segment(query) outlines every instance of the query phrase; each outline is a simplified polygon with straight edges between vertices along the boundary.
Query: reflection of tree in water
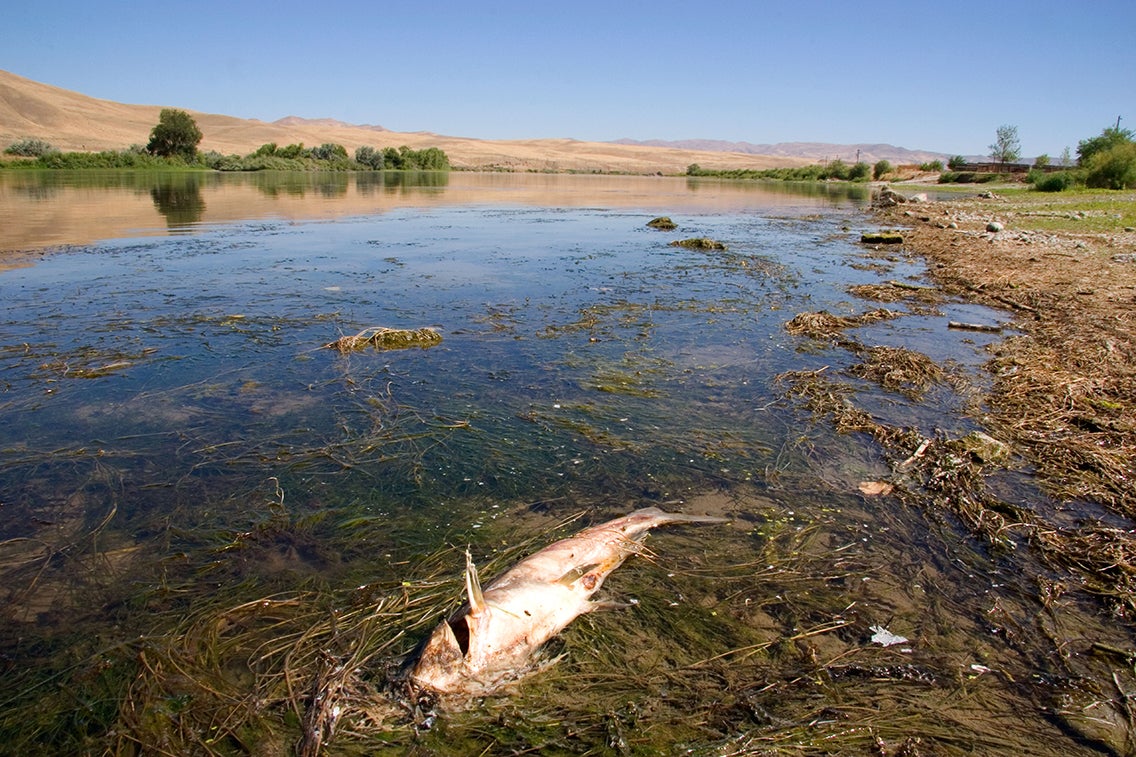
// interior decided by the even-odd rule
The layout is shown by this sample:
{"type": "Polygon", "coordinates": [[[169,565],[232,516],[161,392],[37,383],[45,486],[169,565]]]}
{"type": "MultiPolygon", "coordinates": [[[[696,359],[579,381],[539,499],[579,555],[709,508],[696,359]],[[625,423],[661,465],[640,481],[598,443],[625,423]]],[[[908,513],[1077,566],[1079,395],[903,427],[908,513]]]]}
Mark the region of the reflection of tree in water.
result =
{"type": "Polygon", "coordinates": [[[185,177],[180,181],[164,183],[151,188],[151,195],[154,203],[159,212],[166,217],[168,227],[173,231],[186,231],[185,227],[198,223],[202,218],[206,205],[196,177],[185,177]]]}
{"type": "Polygon", "coordinates": [[[380,190],[388,194],[411,194],[419,191],[447,187],[450,175],[448,171],[377,171],[369,173],[363,172],[356,174],[356,190],[363,195],[371,195],[380,190]]]}
{"type": "Polygon", "coordinates": [[[326,175],[320,174],[313,177],[313,182],[314,188],[323,198],[332,199],[347,196],[349,178],[347,173],[338,172],[326,175]]]}

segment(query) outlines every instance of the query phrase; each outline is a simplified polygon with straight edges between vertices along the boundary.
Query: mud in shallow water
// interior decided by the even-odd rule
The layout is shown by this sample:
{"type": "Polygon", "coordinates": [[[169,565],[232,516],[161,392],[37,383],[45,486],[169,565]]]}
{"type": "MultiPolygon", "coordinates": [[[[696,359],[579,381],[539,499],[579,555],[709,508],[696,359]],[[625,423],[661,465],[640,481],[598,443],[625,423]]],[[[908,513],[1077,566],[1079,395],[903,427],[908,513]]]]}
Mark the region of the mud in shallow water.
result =
{"type": "Polygon", "coordinates": [[[1043,500],[1024,471],[976,461],[949,445],[981,428],[982,348],[999,336],[948,331],[952,302],[930,302],[922,291],[886,304],[902,317],[862,320],[879,305],[847,290],[918,278],[920,265],[897,252],[881,257],[860,247],[855,208],[719,212],[459,206],[311,224],[272,223],[207,230],[182,238],[112,241],[66,252],[4,275],[2,471],[4,503],[0,537],[3,735],[25,751],[282,753],[319,727],[328,752],[511,753],[698,753],[1043,754],[1130,749],[1131,637],[1077,573],[1057,571],[1029,539],[993,528],[984,539],[952,497],[979,500],[978,517],[995,518],[998,503],[1043,500]],[[469,711],[443,712],[408,700],[386,683],[401,657],[461,598],[462,551],[469,544],[486,578],[556,537],[642,505],[730,515],[730,527],[660,532],[604,586],[607,596],[639,600],[631,609],[581,617],[547,653],[564,659],[469,711]],[[429,349],[335,352],[322,346],[375,325],[437,329],[443,340],[429,349]],[[784,326],[798,314],[824,311],[844,320],[832,333],[793,335],[784,326]],[[726,252],[672,248],[668,242],[695,235],[724,241],[726,252]],[[798,394],[780,377],[794,372],[834,379],[798,394]],[[928,358],[948,370],[916,383],[909,374],[928,358]],[[680,223],[674,234],[645,227],[663,211],[680,223]],[[894,493],[869,497],[861,484],[883,481],[894,493]]]}

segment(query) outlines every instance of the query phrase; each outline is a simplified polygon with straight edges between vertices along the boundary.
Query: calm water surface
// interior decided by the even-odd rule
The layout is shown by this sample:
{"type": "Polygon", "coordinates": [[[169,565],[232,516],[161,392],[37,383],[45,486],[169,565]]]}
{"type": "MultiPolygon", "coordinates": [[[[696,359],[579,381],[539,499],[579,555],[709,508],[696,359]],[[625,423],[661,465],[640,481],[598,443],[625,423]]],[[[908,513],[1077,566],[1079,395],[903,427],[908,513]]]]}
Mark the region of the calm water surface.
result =
{"type": "MultiPolygon", "coordinates": [[[[433,609],[384,621],[405,635],[386,654],[393,660],[460,599],[461,550],[513,560],[526,542],[545,544],[558,523],[585,510],[584,522],[652,504],[731,514],[731,528],[651,537],[657,556],[612,578],[612,592],[640,593],[644,610],[582,620],[564,636],[569,659],[489,715],[455,715],[430,730],[395,724],[391,743],[453,753],[484,749],[630,753],[689,747],[711,753],[815,748],[837,737],[854,753],[879,738],[895,751],[913,734],[941,752],[1015,753],[1022,743],[1049,738],[1060,750],[1084,745],[1055,727],[1017,681],[1036,674],[1044,651],[1017,648],[989,615],[994,606],[1036,613],[1033,586],[939,518],[856,489],[891,470],[871,439],[836,435],[788,401],[776,377],[786,371],[823,369],[835,377],[858,359],[850,351],[788,335],[783,325],[799,312],[860,313],[879,305],[849,295],[849,285],[920,279],[922,264],[901,254],[870,255],[855,242],[865,223],[862,192],[666,178],[462,174],[428,177],[0,173],[1,272],[0,427],[0,637],[6,706],[44,711],[43,722],[5,721],[5,731],[32,749],[117,744],[140,749],[208,696],[159,676],[138,649],[182,642],[186,617],[220,617],[257,598],[287,596],[299,606],[350,605],[356,587],[440,585],[433,609]],[[437,329],[443,342],[428,349],[339,353],[324,345],[373,326],[437,329]],[[755,650],[710,675],[694,664],[742,648],[755,650]],[[901,652],[871,642],[875,625],[911,639],[901,652]],[[687,250],[669,243],[693,236],[720,240],[728,251],[687,250]],[[645,226],[656,215],[670,215],[680,228],[664,233],[645,226]],[[595,683],[593,696],[565,695],[581,679],[595,683]],[[79,691],[95,704],[67,703],[63,691],[79,691]],[[127,717],[145,709],[167,720],[127,717]]],[[[973,401],[990,335],[948,332],[948,319],[1006,321],[997,313],[949,303],[850,334],[864,343],[908,347],[951,366],[957,378],[916,401],[844,375],[861,403],[886,422],[955,437],[979,428],[973,401]]],[[[231,735],[215,751],[241,754],[262,736],[231,735]]]]}

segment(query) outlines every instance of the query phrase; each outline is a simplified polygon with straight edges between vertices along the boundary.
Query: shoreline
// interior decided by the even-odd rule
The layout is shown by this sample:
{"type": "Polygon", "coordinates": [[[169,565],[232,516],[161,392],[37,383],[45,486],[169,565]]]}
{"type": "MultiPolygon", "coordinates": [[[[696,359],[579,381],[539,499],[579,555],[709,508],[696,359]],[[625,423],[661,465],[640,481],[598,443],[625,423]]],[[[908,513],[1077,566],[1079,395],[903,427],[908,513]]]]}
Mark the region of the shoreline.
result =
{"type": "MultiPolygon", "coordinates": [[[[991,191],[984,196],[874,207],[867,216],[903,233],[902,249],[927,262],[926,276],[939,295],[993,308],[1009,315],[1004,338],[988,347],[991,385],[974,412],[987,433],[977,450],[969,440],[925,439],[915,452],[896,467],[901,498],[950,514],[962,528],[997,552],[1026,546],[1048,571],[1036,580],[1069,590],[1075,585],[1095,597],[1104,613],[1126,624],[1136,620],[1136,485],[1136,245],[1136,232],[1126,223],[1136,208],[1136,194],[1106,196],[1121,207],[1120,216],[1087,215],[1082,207],[1096,201],[1090,194],[1058,198],[1032,194],[1008,198],[991,191]],[[1007,497],[998,483],[999,473],[1024,473],[1036,483],[1040,497],[1007,497]],[[1067,203],[1069,210],[1052,211],[1053,203],[1067,203]],[[1118,229],[1086,229],[1086,222],[1118,229]]],[[[871,432],[890,454],[902,457],[918,442],[909,429],[889,429],[870,420],[836,418],[850,429],[871,432]]]]}
{"type": "MultiPolygon", "coordinates": [[[[1070,210],[1065,215],[1036,207],[1071,198],[1028,195],[1007,199],[994,192],[987,197],[953,199],[873,209],[876,220],[902,228],[905,248],[928,261],[928,278],[946,294],[1008,312],[1018,334],[1008,336],[994,349],[989,365],[995,383],[986,401],[993,430],[1004,437],[1035,469],[1042,486],[1059,501],[1093,500],[1126,518],[1136,518],[1136,494],[1132,481],[1136,462],[1136,231],[1101,232],[1079,230],[1085,211],[1070,210]],[[1057,220],[1056,228],[1041,230],[1026,228],[1036,219],[1057,220]],[[986,231],[992,221],[1003,225],[1001,232],[986,231]]],[[[1136,194],[1112,199],[1136,206],[1136,194]]]]}

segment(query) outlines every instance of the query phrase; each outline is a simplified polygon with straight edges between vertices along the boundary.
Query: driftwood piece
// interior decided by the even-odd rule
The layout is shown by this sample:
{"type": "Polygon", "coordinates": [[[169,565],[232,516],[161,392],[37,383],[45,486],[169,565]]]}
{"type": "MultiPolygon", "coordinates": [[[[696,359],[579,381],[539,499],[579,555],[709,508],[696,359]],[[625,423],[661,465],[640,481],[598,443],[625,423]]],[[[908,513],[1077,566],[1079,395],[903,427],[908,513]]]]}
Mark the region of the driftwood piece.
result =
{"type": "Polygon", "coordinates": [[[992,325],[952,321],[948,321],[948,328],[993,333],[1002,333],[1003,327],[999,325],[992,325]]]}

